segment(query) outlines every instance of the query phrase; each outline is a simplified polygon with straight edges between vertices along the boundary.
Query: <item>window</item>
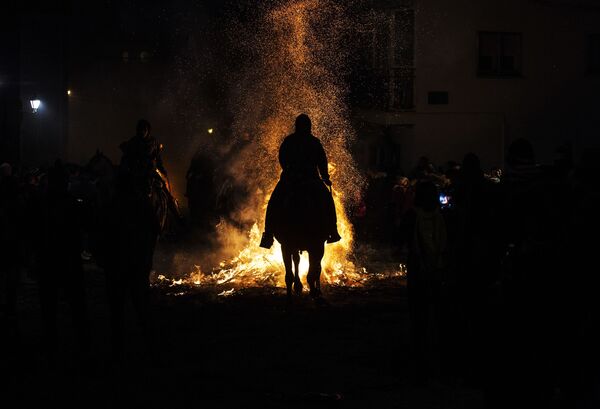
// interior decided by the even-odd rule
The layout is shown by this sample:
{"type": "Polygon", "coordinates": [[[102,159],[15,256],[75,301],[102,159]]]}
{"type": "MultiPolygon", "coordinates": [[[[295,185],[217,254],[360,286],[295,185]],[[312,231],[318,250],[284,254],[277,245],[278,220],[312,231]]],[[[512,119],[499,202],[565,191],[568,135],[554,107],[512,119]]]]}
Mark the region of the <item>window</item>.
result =
{"type": "MultiPolygon", "coordinates": [[[[372,17],[372,26],[369,50],[369,55],[364,53],[364,61],[371,57],[370,72],[354,70],[360,80],[355,82],[359,85],[354,88],[358,93],[362,94],[358,103],[363,106],[377,106],[385,110],[406,110],[414,108],[415,13],[411,7],[401,5],[396,9],[388,9],[375,13],[372,17]]],[[[405,1],[396,0],[401,3],[405,1]]]]}
{"type": "Polygon", "coordinates": [[[407,8],[396,10],[394,18],[394,37],[393,41],[394,65],[399,66],[414,67],[414,45],[415,41],[414,37],[415,21],[414,10],[407,8]]]}
{"type": "Polygon", "coordinates": [[[446,105],[449,103],[449,99],[448,92],[446,91],[431,91],[429,92],[428,93],[428,104],[433,105],[446,105]]]}
{"type": "Polygon", "coordinates": [[[588,51],[587,72],[589,74],[596,75],[600,75],[600,33],[593,34],[588,35],[587,47],[588,51]]]}
{"type": "Polygon", "coordinates": [[[478,71],[478,76],[509,77],[520,76],[522,73],[522,35],[518,33],[490,32],[479,32],[479,48],[478,71]]]}

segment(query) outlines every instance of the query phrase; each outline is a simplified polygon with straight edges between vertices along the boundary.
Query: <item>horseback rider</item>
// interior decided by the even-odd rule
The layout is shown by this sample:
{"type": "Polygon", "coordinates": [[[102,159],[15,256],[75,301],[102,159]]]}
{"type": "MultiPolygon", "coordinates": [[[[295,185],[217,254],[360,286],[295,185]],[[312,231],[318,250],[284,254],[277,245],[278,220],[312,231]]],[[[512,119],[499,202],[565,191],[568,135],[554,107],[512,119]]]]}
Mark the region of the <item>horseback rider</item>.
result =
{"type": "Polygon", "coordinates": [[[155,138],[151,136],[151,127],[148,121],[142,119],[137,122],[136,135],[121,144],[122,157],[118,169],[116,193],[112,208],[108,213],[104,228],[106,255],[107,284],[111,314],[112,337],[114,358],[122,359],[124,330],[123,310],[126,299],[130,297],[139,319],[141,328],[147,343],[146,347],[150,348],[154,339],[154,331],[150,316],[149,300],[150,274],[152,270],[154,252],[158,238],[164,226],[168,204],[162,199],[170,200],[167,173],[161,157],[162,147],[155,138]]]}
{"type": "Polygon", "coordinates": [[[120,187],[134,193],[144,195],[148,195],[152,189],[152,184],[156,178],[156,169],[166,177],[167,173],[164,167],[160,153],[161,153],[162,147],[154,137],[150,135],[151,127],[148,121],[141,119],[137,124],[135,136],[121,144],[120,148],[123,154],[119,168],[119,173],[120,187]]]}
{"type": "Polygon", "coordinates": [[[338,242],[341,238],[337,230],[337,223],[334,203],[330,190],[332,184],[328,170],[328,160],[324,149],[319,139],[312,135],[311,130],[312,124],[307,114],[300,114],[295,121],[295,132],[284,139],[279,151],[279,160],[282,170],[280,180],[272,194],[268,204],[264,231],[260,245],[264,248],[270,248],[273,243],[274,234],[282,212],[283,202],[286,194],[296,186],[302,183],[312,184],[317,188],[313,190],[319,193],[315,199],[320,203],[324,218],[325,240],[329,243],[338,242]]]}
{"type": "Polygon", "coordinates": [[[181,217],[176,199],[171,194],[167,173],[162,161],[161,152],[163,147],[151,134],[151,124],[146,120],[140,119],[137,124],[135,136],[121,144],[120,148],[123,154],[119,167],[118,178],[118,190],[120,194],[131,195],[139,199],[148,198],[152,193],[152,189],[156,187],[163,190],[168,198],[169,209],[179,218],[181,217]]]}

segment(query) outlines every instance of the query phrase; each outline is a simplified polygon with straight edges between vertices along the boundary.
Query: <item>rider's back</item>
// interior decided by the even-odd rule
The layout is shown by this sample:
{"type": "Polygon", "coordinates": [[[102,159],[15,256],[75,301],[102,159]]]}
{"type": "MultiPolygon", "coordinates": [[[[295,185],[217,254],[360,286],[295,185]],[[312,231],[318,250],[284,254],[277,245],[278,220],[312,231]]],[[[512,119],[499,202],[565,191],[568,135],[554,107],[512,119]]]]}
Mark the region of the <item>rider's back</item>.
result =
{"type": "Polygon", "coordinates": [[[328,179],[327,166],[327,158],[322,145],[319,139],[310,134],[304,134],[294,133],[285,138],[280,148],[279,155],[279,161],[285,176],[292,174],[307,178],[320,178],[328,179]]]}
{"type": "Polygon", "coordinates": [[[156,167],[159,154],[159,147],[157,141],[153,138],[148,138],[146,139],[135,136],[134,137],[124,142],[119,146],[123,154],[120,166],[121,167],[133,172],[140,171],[149,171],[154,167],[156,167]]]}
{"type": "Polygon", "coordinates": [[[158,142],[153,137],[145,138],[135,136],[120,145],[123,154],[118,171],[120,191],[125,192],[148,193],[152,181],[156,176],[155,172],[157,168],[162,168],[162,162],[160,156],[160,148],[158,142]]]}

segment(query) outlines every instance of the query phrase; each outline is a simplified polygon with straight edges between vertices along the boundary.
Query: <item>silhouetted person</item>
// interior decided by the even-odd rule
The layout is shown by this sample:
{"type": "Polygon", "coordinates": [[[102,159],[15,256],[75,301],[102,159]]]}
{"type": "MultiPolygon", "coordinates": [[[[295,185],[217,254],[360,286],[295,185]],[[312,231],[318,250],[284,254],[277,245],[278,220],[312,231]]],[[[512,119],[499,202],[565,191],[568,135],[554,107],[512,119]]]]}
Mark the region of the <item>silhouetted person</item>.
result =
{"type": "Polygon", "coordinates": [[[252,188],[265,170],[255,164],[270,160],[271,156],[261,144],[252,143],[252,135],[249,130],[244,130],[236,137],[225,155],[219,161],[219,165],[215,169],[217,196],[215,201],[218,218],[222,218],[240,230],[249,231],[256,220],[243,210],[244,207],[261,206],[265,199],[252,188]]]}
{"type": "Polygon", "coordinates": [[[434,173],[435,169],[429,158],[425,156],[421,156],[418,160],[417,163],[409,175],[411,180],[422,181],[429,180],[430,174],[434,173]]]}
{"type": "Polygon", "coordinates": [[[60,289],[64,291],[71,308],[73,324],[78,338],[79,356],[85,358],[89,348],[89,331],[85,293],[85,282],[81,259],[82,243],[79,206],[75,198],[68,193],[68,174],[61,162],[57,161],[48,173],[47,191],[40,210],[40,225],[38,255],[38,273],[43,329],[44,347],[50,364],[53,364],[57,350],[57,308],[60,289]]]}
{"type": "Polygon", "coordinates": [[[424,382],[431,371],[437,370],[437,366],[432,361],[437,353],[437,334],[439,326],[439,303],[444,271],[446,264],[447,239],[445,222],[440,211],[438,190],[433,182],[423,182],[416,185],[414,204],[414,208],[410,215],[412,232],[407,267],[408,272],[407,281],[408,298],[411,327],[413,370],[413,380],[419,383],[424,382]],[[430,331],[434,333],[433,337],[429,336],[430,331]]]}
{"type": "MultiPolygon", "coordinates": [[[[242,207],[247,205],[249,196],[253,195],[253,191],[249,187],[254,185],[257,175],[263,170],[256,166],[240,168],[239,164],[260,163],[260,144],[253,144],[250,132],[244,130],[226,147],[223,155],[215,164],[214,172],[216,189],[216,195],[214,202],[217,220],[222,219],[242,230],[250,229],[254,223],[254,219],[245,219],[241,216],[244,212],[240,211],[242,207]]],[[[210,154],[214,156],[214,151],[210,154]]]]}
{"type": "Polygon", "coordinates": [[[394,206],[392,194],[394,182],[388,173],[380,171],[370,170],[368,176],[367,190],[365,199],[366,205],[366,224],[367,236],[369,240],[381,243],[390,243],[393,232],[393,228],[394,206]]]}
{"type": "Polygon", "coordinates": [[[22,213],[24,216],[22,220],[21,228],[23,239],[22,238],[23,262],[24,266],[30,276],[36,275],[35,261],[36,245],[37,245],[36,238],[39,233],[39,218],[34,216],[39,214],[40,202],[41,204],[45,193],[41,183],[42,175],[40,169],[34,168],[25,173],[23,183],[20,187],[23,204],[23,208],[22,213]]]}
{"type": "Polygon", "coordinates": [[[407,177],[403,176],[398,176],[392,190],[393,198],[393,202],[395,206],[394,212],[395,218],[402,218],[406,213],[412,207],[414,203],[414,189],[412,189],[410,181],[407,177]]]}
{"type": "Polygon", "coordinates": [[[452,185],[456,180],[460,173],[460,164],[459,164],[454,161],[451,160],[446,163],[446,165],[444,173],[445,177],[449,180],[452,185]]]}
{"type": "Polygon", "coordinates": [[[127,141],[123,142],[120,146],[123,155],[119,167],[119,189],[132,189],[134,193],[138,195],[149,194],[151,190],[152,184],[156,177],[156,170],[160,171],[164,176],[168,175],[164,167],[161,155],[161,146],[158,142],[151,134],[151,126],[149,122],[143,119],[138,121],[135,135],[127,141]]]}
{"type": "Polygon", "coordinates": [[[562,408],[590,408],[599,406],[598,383],[600,376],[600,326],[600,304],[598,294],[600,286],[600,276],[596,273],[598,256],[598,242],[596,235],[600,228],[600,215],[598,208],[600,193],[600,149],[587,148],[582,153],[574,170],[571,180],[571,188],[567,195],[569,197],[567,223],[557,223],[557,227],[563,236],[563,240],[557,240],[561,251],[556,251],[551,258],[561,271],[556,284],[560,289],[560,296],[555,298],[555,339],[551,346],[556,345],[556,366],[559,370],[558,383],[562,393],[562,408]]]}
{"type": "Polygon", "coordinates": [[[429,158],[425,156],[421,156],[416,165],[412,170],[409,176],[411,180],[418,182],[423,182],[430,181],[434,182],[438,186],[442,186],[448,183],[450,181],[442,173],[437,170],[435,165],[431,162],[429,158]]]}
{"type": "Polygon", "coordinates": [[[287,192],[299,183],[308,183],[312,185],[316,194],[315,198],[319,201],[320,208],[323,215],[324,231],[324,237],[327,242],[332,243],[341,239],[337,231],[337,222],[333,198],[331,194],[323,184],[330,187],[332,183],[329,176],[327,156],[319,139],[312,135],[311,130],[312,126],[310,118],[305,114],[301,114],[295,119],[295,132],[284,139],[279,151],[279,160],[282,170],[280,180],[272,194],[267,209],[265,227],[261,247],[269,248],[272,244],[278,221],[284,205],[283,200],[287,192]]]}
{"type": "Polygon", "coordinates": [[[19,190],[18,180],[13,174],[11,164],[3,163],[0,167],[0,287],[0,295],[4,296],[1,314],[5,315],[9,327],[9,331],[15,333],[17,329],[16,313],[17,291],[20,266],[22,259],[22,212],[23,202],[19,190]]]}
{"type": "Polygon", "coordinates": [[[355,194],[355,205],[350,208],[350,220],[354,228],[355,234],[355,239],[358,241],[362,241],[366,239],[366,231],[367,207],[364,192],[358,191],[355,194]]]}
{"type": "Polygon", "coordinates": [[[401,176],[397,178],[397,182],[394,186],[392,191],[393,217],[395,229],[395,240],[394,240],[399,252],[407,245],[409,239],[407,235],[411,233],[407,226],[406,214],[412,209],[414,202],[414,189],[407,177],[401,176]]]}
{"type": "Polygon", "coordinates": [[[81,212],[81,226],[83,234],[83,244],[82,259],[85,261],[90,261],[91,257],[90,251],[92,246],[92,241],[90,236],[93,232],[93,224],[95,215],[97,212],[96,206],[98,201],[96,186],[92,179],[90,174],[83,168],[73,164],[67,168],[69,174],[68,191],[78,201],[81,212]]]}
{"type": "Polygon", "coordinates": [[[554,271],[558,260],[554,243],[557,231],[555,221],[551,216],[549,199],[552,195],[541,169],[536,162],[533,147],[528,140],[521,138],[510,144],[507,157],[506,171],[501,183],[503,198],[502,218],[500,227],[503,249],[509,256],[505,259],[502,283],[502,311],[495,326],[497,330],[490,338],[493,350],[499,350],[498,354],[490,356],[497,361],[489,366],[497,370],[489,382],[490,402],[504,408],[510,403],[517,401],[524,407],[548,407],[552,392],[551,372],[547,366],[550,355],[555,354],[548,339],[553,338],[555,316],[552,312],[557,298],[552,289],[556,282],[554,271]]]}
{"type": "Polygon", "coordinates": [[[451,223],[451,241],[456,300],[458,300],[458,312],[459,324],[455,329],[459,339],[458,345],[460,352],[455,353],[458,365],[463,366],[461,375],[469,377],[470,381],[478,382],[484,353],[482,340],[484,327],[487,318],[486,313],[488,289],[497,278],[498,265],[494,263],[501,256],[497,250],[499,245],[498,216],[494,209],[500,198],[493,190],[494,185],[484,176],[479,159],[474,153],[468,153],[464,158],[455,182],[451,223]]]}

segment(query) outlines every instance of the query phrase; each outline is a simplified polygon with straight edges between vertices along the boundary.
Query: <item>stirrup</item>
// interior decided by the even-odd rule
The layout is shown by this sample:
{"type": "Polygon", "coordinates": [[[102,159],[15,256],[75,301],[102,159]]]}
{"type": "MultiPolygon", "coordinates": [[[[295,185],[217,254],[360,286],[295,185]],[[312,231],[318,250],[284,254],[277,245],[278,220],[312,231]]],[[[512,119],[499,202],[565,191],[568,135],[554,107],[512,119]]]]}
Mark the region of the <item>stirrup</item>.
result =
{"type": "Polygon", "coordinates": [[[337,231],[333,232],[335,233],[329,235],[329,237],[326,242],[329,243],[333,243],[337,242],[341,240],[341,237],[337,231]]]}
{"type": "Polygon", "coordinates": [[[261,239],[259,246],[262,248],[269,249],[271,248],[274,242],[273,236],[274,235],[270,234],[263,233],[261,239]]]}

